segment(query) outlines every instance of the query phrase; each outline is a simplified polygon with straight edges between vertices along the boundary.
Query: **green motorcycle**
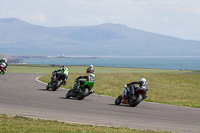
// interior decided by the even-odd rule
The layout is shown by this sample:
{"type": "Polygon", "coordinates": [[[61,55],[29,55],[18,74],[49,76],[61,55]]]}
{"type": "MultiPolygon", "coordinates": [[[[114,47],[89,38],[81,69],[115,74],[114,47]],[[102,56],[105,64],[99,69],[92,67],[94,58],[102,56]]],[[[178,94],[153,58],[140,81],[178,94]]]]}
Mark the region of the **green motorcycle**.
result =
{"type": "Polygon", "coordinates": [[[93,93],[95,92],[91,90],[93,88],[94,84],[94,83],[93,81],[79,80],[75,80],[75,81],[72,88],[66,93],[66,97],[67,99],[71,97],[77,97],[78,100],[82,100],[83,99],[87,96],[88,96],[93,93]]]}

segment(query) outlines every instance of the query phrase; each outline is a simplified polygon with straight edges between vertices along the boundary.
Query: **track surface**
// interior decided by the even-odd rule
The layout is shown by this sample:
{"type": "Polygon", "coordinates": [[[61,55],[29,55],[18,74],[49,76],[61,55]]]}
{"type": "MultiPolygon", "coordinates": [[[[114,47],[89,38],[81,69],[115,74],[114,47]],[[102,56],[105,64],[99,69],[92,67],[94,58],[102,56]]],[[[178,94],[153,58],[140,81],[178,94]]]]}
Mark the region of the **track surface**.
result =
{"type": "Polygon", "coordinates": [[[123,126],[135,129],[146,129],[162,131],[183,132],[200,132],[200,109],[183,107],[143,102],[136,107],[129,107],[125,105],[118,106],[114,105],[115,98],[95,95],[91,95],[83,100],[69,99],[65,99],[65,95],[68,90],[60,89],[54,92],[45,90],[45,85],[37,82],[35,78],[41,75],[39,74],[24,74],[6,73],[6,75],[0,77],[0,114],[15,115],[36,118],[78,123],[99,125],[112,126],[123,126]]]}

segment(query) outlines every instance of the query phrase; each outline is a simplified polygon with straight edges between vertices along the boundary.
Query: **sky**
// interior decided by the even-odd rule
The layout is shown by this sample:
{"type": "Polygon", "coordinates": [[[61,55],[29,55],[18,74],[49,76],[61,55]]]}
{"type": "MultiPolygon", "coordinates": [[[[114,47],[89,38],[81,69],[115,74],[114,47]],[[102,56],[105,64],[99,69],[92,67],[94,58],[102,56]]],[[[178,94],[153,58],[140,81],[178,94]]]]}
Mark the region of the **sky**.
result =
{"type": "Polygon", "coordinates": [[[89,26],[107,23],[122,24],[132,28],[174,37],[190,40],[200,40],[200,0],[0,0],[0,18],[17,18],[32,24],[49,27],[74,26],[89,26]]]}

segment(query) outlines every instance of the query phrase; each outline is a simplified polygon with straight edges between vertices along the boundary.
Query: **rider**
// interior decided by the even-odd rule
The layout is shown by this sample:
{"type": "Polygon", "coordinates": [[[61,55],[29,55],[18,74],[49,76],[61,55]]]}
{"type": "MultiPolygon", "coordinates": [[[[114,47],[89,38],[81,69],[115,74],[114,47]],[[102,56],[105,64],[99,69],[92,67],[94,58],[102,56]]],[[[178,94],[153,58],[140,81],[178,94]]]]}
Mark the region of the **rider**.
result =
{"type": "MultiPolygon", "coordinates": [[[[76,78],[77,86],[76,90],[79,90],[80,86],[81,85],[85,83],[87,81],[95,82],[95,78],[94,80],[95,75],[91,73],[87,76],[78,76],[80,77],[76,78]],[[85,80],[80,80],[82,79],[87,79],[85,80]]],[[[73,91],[75,88],[72,87],[73,91]]]]}
{"type": "Polygon", "coordinates": [[[63,65],[63,66],[56,70],[52,72],[52,76],[50,81],[49,84],[50,86],[52,82],[55,75],[56,77],[60,76],[63,81],[62,85],[66,85],[66,81],[68,77],[69,71],[67,67],[63,65]]]}
{"type": "MultiPolygon", "coordinates": [[[[125,103],[127,102],[126,96],[127,98],[127,93],[131,91],[130,89],[132,86],[134,90],[137,90],[138,88],[142,89],[146,89],[144,90],[148,91],[148,86],[147,82],[145,78],[141,78],[139,81],[135,81],[127,84],[128,85],[125,85],[122,96],[122,102],[126,102],[125,103]],[[139,87],[134,86],[135,84],[139,84],[139,87]]],[[[147,97],[145,93],[144,99],[145,98],[147,97]]]]}
{"type": "Polygon", "coordinates": [[[3,75],[4,75],[7,68],[8,67],[7,60],[6,58],[2,58],[4,59],[0,59],[0,74],[3,75]]]}
{"type": "Polygon", "coordinates": [[[93,65],[91,65],[87,68],[86,73],[94,73],[94,69],[93,65]]]}

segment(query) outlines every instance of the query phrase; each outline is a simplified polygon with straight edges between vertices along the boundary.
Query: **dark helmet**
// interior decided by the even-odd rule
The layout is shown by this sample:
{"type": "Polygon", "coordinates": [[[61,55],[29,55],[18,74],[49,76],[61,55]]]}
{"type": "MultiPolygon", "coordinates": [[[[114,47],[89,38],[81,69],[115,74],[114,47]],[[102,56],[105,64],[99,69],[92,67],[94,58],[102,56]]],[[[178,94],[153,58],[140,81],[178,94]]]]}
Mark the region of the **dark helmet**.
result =
{"type": "Polygon", "coordinates": [[[65,66],[64,64],[61,68],[63,69],[67,67],[65,66]]]}

